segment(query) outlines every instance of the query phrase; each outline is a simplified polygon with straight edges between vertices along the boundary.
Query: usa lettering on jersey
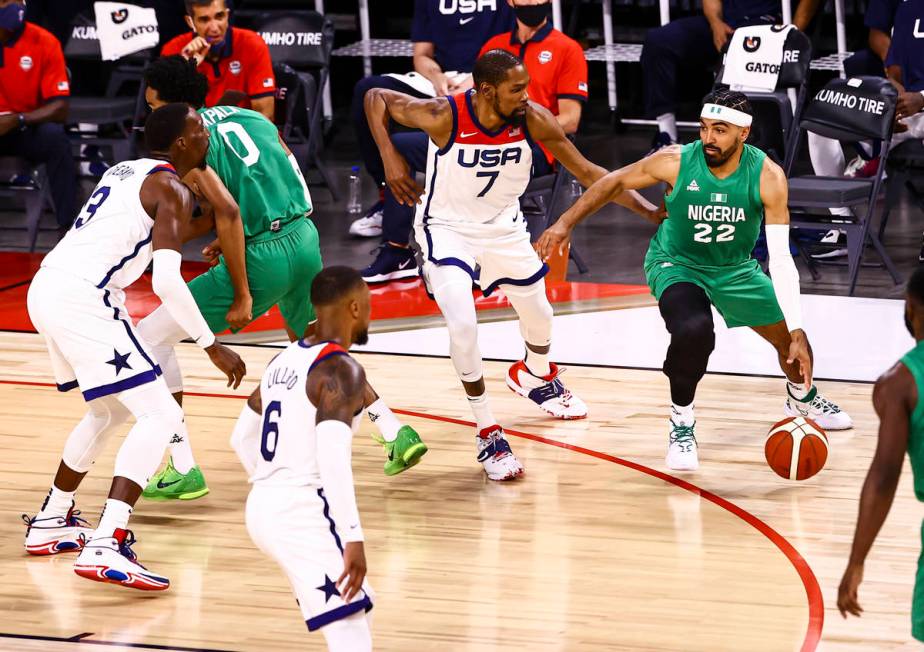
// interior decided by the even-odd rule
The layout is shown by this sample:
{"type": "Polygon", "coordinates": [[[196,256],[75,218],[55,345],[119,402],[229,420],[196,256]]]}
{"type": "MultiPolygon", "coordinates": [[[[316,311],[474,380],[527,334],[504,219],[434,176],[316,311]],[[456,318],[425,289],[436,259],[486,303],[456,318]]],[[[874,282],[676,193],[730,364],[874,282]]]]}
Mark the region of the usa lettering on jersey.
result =
{"type": "Polygon", "coordinates": [[[487,10],[493,12],[497,10],[497,0],[440,0],[439,10],[442,15],[452,15],[457,13],[464,14],[470,14],[487,10]]]}

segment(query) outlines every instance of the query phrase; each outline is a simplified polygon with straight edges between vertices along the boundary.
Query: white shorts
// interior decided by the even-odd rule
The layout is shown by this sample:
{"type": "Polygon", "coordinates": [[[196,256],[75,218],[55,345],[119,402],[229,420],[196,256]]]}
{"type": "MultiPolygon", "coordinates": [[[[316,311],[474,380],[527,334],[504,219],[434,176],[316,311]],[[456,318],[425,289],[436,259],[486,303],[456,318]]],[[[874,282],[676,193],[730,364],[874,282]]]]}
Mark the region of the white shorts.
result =
{"type": "Polygon", "coordinates": [[[314,631],[328,624],[361,611],[367,612],[373,608],[373,596],[366,582],[350,603],[343,603],[335,584],[343,571],[343,553],[340,539],[322,491],[318,487],[269,486],[255,483],[248,497],[245,514],[247,529],[257,547],[276,562],[287,576],[309,631],[314,631]]]}
{"type": "Polygon", "coordinates": [[[548,266],[542,262],[530,243],[530,237],[524,222],[501,227],[490,224],[464,224],[456,225],[418,223],[415,227],[415,238],[421,250],[423,275],[426,282],[428,265],[453,265],[466,271],[479,286],[486,297],[501,285],[528,286],[537,282],[548,273],[548,266]]]}
{"type": "Polygon", "coordinates": [[[79,387],[86,401],[124,391],[156,380],[161,371],[143,341],[137,334],[125,308],[123,292],[97,288],[90,282],[59,270],[41,268],[32,281],[27,296],[28,313],[33,325],[44,338],[50,355],[53,371],[59,391],[67,391],[79,387]]]}

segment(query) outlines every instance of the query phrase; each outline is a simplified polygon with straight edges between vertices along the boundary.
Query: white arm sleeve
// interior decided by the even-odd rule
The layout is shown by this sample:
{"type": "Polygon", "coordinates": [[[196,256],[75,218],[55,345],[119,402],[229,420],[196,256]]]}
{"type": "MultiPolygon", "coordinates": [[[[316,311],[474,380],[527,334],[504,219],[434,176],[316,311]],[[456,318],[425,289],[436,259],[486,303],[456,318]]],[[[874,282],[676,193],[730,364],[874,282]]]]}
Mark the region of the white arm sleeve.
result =
{"type": "Polygon", "coordinates": [[[237,454],[248,475],[252,476],[258,462],[257,455],[260,447],[259,442],[261,431],[261,415],[255,412],[246,402],[232,432],[230,443],[233,449],[237,454]]]}
{"type": "Polygon", "coordinates": [[[356,542],[364,539],[355,498],[351,465],[351,445],[353,433],[349,425],[337,420],[326,420],[316,425],[317,450],[317,461],[325,496],[330,507],[331,516],[344,542],[356,542]]]}
{"type": "Polygon", "coordinates": [[[789,224],[768,224],[766,228],[766,234],[769,262],[769,268],[775,293],[789,331],[793,331],[802,328],[802,313],[800,299],[799,275],[791,254],[789,246],[789,224]]]}
{"type": "Polygon", "coordinates": [[[170,249],[158,249],[153,252],[153,274],[152,283],[153,289],[177,324],[202,348],[207,348],[215,342],[215,337],[198,308],[193,297],[180,273],[182,258],[180,252],[170,249]]]}
{"type": "Polygon", "coordinates": [[[294,155],[291,152],[287,157],[299,180],[307,203],[309,207],[308,215],[309,214],[313,213],[313,206],[308,188],[302,172],[294,155]]]}

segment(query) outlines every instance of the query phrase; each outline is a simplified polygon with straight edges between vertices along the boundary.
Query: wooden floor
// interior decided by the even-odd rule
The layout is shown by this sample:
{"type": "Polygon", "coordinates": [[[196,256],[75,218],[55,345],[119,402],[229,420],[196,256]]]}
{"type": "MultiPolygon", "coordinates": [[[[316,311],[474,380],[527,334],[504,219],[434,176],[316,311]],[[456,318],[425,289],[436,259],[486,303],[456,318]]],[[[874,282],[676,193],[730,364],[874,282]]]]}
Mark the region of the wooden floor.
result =
{"type": "MultiPolygon", "coordinates": [[[[475,460],[471,427],[441,420],[471,418],[448,359],[359,355],[372,382],[392,406],[423,415],[406,417],[432,448],[419,467],[392,479],[382,475],[382,450],[367,437],[374,428],[365,421],[354,445],[354,467],[372,585],[377,595],[373,636],[380,650],[787,650],[814,649],[822,614],[825,623],[819,650],[917,649],[910,642],[909,608],[919,541],[920,506],[913,499],[908,468],[903,476],[893,511],[868,562],[860,599],[867,612],[861,620],[842,621],[835,608],[836,589],[851,539],[860,486],[876,439],[869,385],[831,383],[821,388],[853,414],[857,429],[832,435],[828,467],[813,480],[797,484],[777,478],[763,462],[763,433],[782,413],[782,382],[778,379],[709,375],[700,387],[697,417],[702,469],[676,483],[631,464],[664,472],[667,386],[661,373],[637,370],[570,368],[564,381],[591,406],[591,419],[567,423],[552,421],[503,386],[503,363],[486,364],[495,412],[502,424],[522,434],[509,439],[528,472],[520,482],[498,484],[487,481],[475,460]]],[[[186,410],[195,451],[212,490],[207,497],[186,504],[140,502],[132,520],[140,561],[173,581],[170,591],[154,596],[82,580],[70,571],[73,557],[31,558],[23,552],[20,514],[36,512],[53,476],[65,437],[85,409],[81,397],[38,384],[51,382],[47,356],[37,335],[0,334],[0,513],[0,650],[127,650],[136,648],[89,644],[94,640],[203,650],[323,650],[322,637],[308,634],[282,574],[252,546],[242,522],[247,480],[227,442],[242,402],[234,397],[188,396],[186,410]]],[[[116,440],[84,481],[77,503],[94,524],[108,488],[116,440]]],[[[189,390],[230,396],[199,350],[185,345],[180,352],[189,390]]],[[[248,394],[274,349],[239,347],[248,365],[248,394]]]]}

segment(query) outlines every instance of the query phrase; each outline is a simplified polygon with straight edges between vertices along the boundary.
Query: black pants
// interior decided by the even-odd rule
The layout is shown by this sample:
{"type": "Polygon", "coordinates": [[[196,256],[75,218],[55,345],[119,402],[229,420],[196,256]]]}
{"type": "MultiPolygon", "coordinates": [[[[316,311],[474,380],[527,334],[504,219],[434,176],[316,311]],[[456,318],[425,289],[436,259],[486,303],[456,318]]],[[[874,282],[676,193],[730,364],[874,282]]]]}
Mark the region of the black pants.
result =
{"type": "Polygon", "coordinates": [[[55,206],[56,216],[59,226],[69,228],[76,216],[77,168],[72,154],[70,141],[62,125],[55,123],[44,123],[22,131],[16,130],[0,137],[0,155],[23,157],[35,164],[42,163],[46,165],[51,193],[55,206]]]}
{"type": "Polygon", "coordinates": [[[668,287],[662,294],[659,301],[659,309],[671,338],[662,372],[669,378],[672,403],[685,407],[693,402],[697,385],[705,373],[709,357],[715,345],[714,326],[710,302],[704,290],[693,283],[678,283],[668,287]]]}

